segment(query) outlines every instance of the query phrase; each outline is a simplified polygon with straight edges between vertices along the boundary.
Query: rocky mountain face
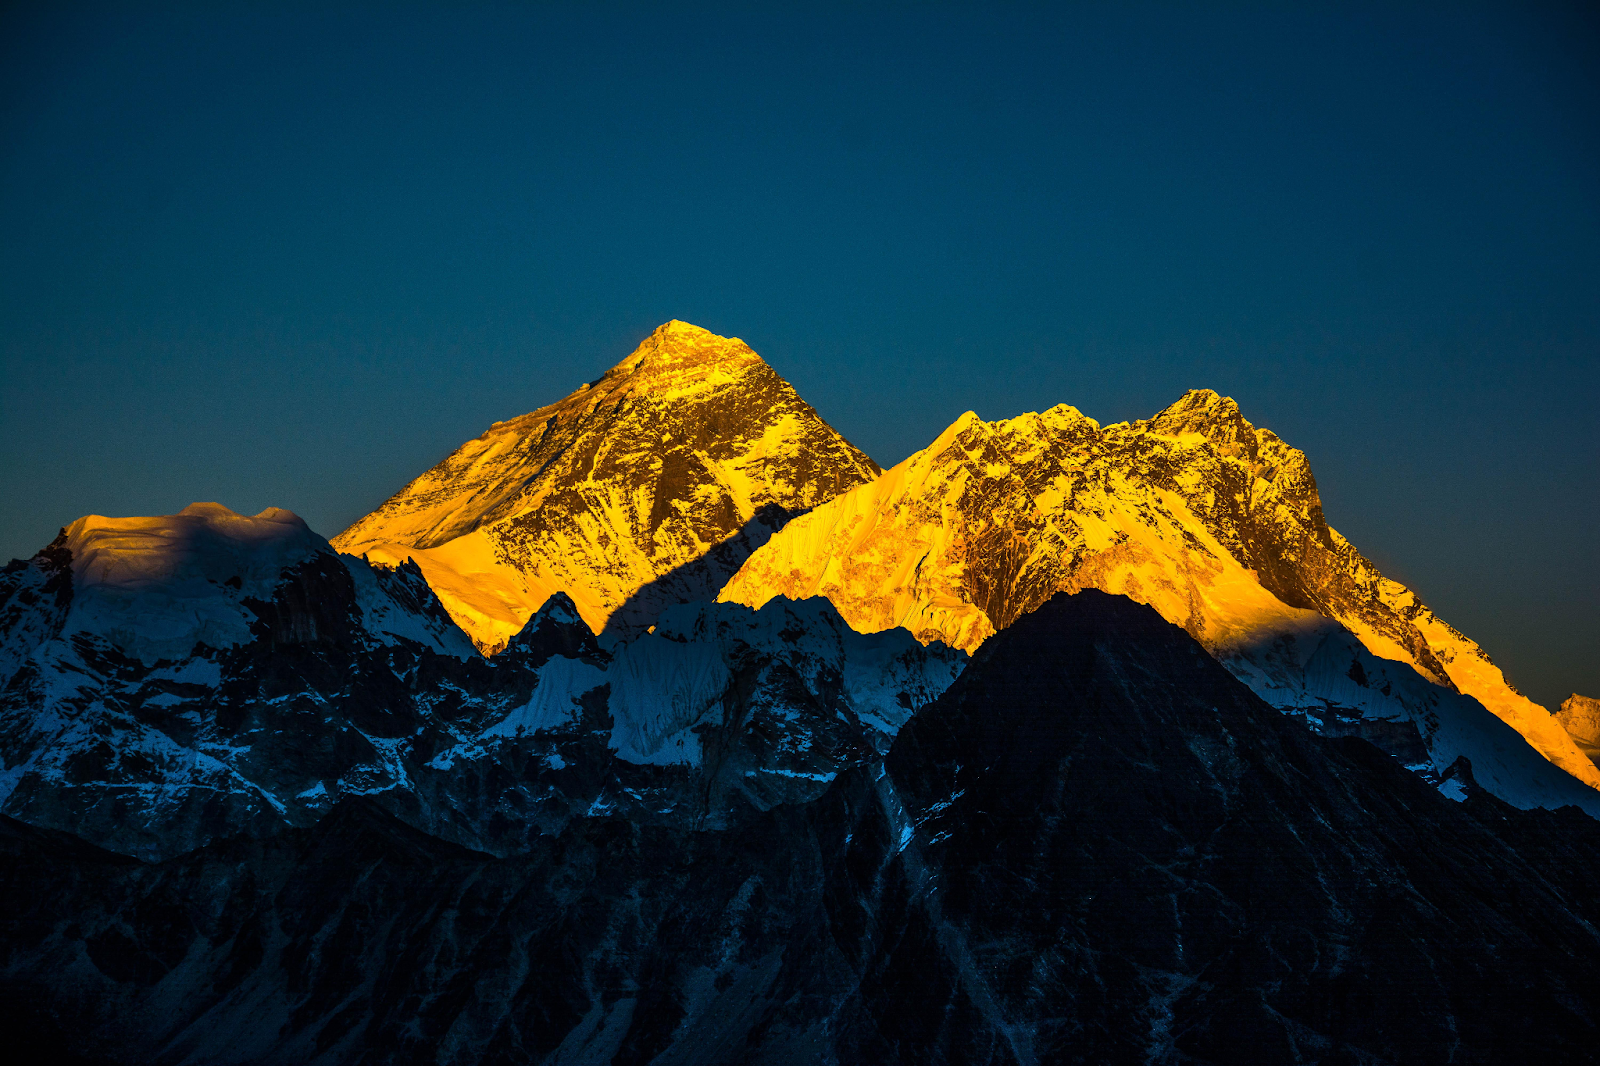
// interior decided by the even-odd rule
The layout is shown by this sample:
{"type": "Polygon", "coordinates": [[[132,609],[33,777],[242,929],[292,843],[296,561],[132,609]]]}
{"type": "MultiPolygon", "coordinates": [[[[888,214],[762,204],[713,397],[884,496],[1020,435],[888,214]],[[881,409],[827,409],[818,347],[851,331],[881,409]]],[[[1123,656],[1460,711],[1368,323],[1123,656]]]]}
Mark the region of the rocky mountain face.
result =
{"type": "Polygon", "coordinates": [[[418,565],[448,611],[486,653],[501,649],[552,592],[565,592],[606,647],[646,631],[666,605],[713,598],[724,582],[789,517],[875,478],[879,467],[837,433],[747,345],[676,320],[662,325],[622,362],[561,401],[495,426],[465,444],[332,541],[337,550],[391,565],[408,559],[418,565]]]}
{"type": "Polygon", "coordinates": [[[1583,753],[1600,765],[1600,700],[1574,693],[1565,700],[1555,716],[1558,722],[1568,733],[1583,753]]]}
{"type": "Polygon", "coordinates": [[[668,610],[650,634],[607,654],[564,594],[556,593],[499,656],[486,661],[450,619],[412,563],[389,569],[338,553],[287,510],[243,517],[215,504],[197,504],[172,517],[128,519],[83,518],[32,560],[12,563],[0,577],[0,760],[0,811],[32,824],[69,831],[96,845],[141,858],[165,858],[240,832],[257,836],[315,823],[344,798],[360,796],[434,835],[490,852],[515,850],[579,817],[610,811],[646,823],[726,825],[778,804],[812,798],[843,770],[877,756],[914,710],[947,688],[967,657],[943,646],[922,646],[905,632],[864,635],[850,630],[826,602],[774,602],[761,611],[704,603],[668,610]]]}
{"type": "Polygon", "coordinates": [[[1409,589],[1385,577],[1325,521],[1314,477],[1303,453],[1246,421],[1233,401],[1199,389],[1152,418],[1103,427],[1067,405],[997,423],[964,414],[931,445],[881,476],[799,517],[755,552],[719,595],[755,607],[774,595],[829,598],[853,627],[870,632],[903,625],[922,638],[973,649],[1059,592],[1094,587],[1147,603],[1184,628],[1263,698],[1329,735],[1362,735],[1438,783],[1461,755],[1471,758],[1480,782],[1519,806],[1578,804],[1600,814],[1600,773],[1549,713],[1514,690],[1478,646],[1440,620],[1409,589]]]}
{"type": "Polygon", "coordinates": [[[1187,634],[1146,607],[1093,591],[1053,597],[985,642],[953,685],[898,730],[884,758],[844,769],[816,795],[716,829],[593,812],[500,858],[448,843],[397,820],[370,796],[346,798],[316,824],[259,840],[240,836],[153,864],[105,853],[60,832],[0,819],[0,908],[11,932],[0,942],[0,1004],[52,1061],[184,1063],[824,1063],[1589,1062],[1600,1030],[1600,827],[1578,811],[1515,810],[1478,787],[1461,765],[1462,800],[1449,800],[1360,739],[1319,737],[1254,696],[1187,634]]]}

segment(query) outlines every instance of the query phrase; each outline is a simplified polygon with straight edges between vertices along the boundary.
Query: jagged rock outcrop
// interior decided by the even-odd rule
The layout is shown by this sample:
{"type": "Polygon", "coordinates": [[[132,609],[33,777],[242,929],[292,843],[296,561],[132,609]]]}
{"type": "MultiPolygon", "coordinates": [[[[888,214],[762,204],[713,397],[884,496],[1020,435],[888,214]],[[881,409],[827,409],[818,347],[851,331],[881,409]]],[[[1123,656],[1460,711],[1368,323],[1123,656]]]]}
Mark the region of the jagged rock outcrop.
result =
{"type": "Polygon", "coordinates": [[[12,563],[0,580],[0,811],[39,826],[68,830],[102,847],[147,858],[167,857],[241,831],[259,836],[316,822],[344,797],[364,796],[421,829],[471,847],[510,852],[578,817],[609,809],[645,822],[721,825],[818,794],[836,774],[881,752],[912,711],[945,690],[967,659],[963,652],[919,644],[905,632],[865,635],[850,630],[826,601],[773,603],[759,613],[738,605],[689,604],[665,612],[653,633],[606,653],[565,595],[557,593],[495,659],[485,660],[445,613],[414,564],[380,568],[334,550],[290,512],[272,509],[250,519],[215,504],[196,504],[175,517],[78,520],[34,559],[12,563]]]}
{"type": "Polygon", "coordinates": [[[1558,722],[1567,732],[1582,751],[1600,766],[1600,699],[1588,697],[1573,693],[1562,704],[1555,717],[1558,722]]]}
{"type": "Polygon", "coordinates": [[[846,770],[819,796],[714,832],[597,814],[532,842],[528,853],[496,858],[423,835],[365,798],[346,799],[318,824],[262,840],[232,839],[153,865],[96,851],[71,837],[0,818],[0,907],[13,933],[0,941],[0,999],[11,1025],[52,1061],[183,1063],[821,1063],[1590,1062],[1600,1031],[1600,827],[1577,811],[1516,811],[1479,789],[1452,803],[1358,738],[1318,738],[1253,696],[1183,631],[1127,600],[1090,591],[1052,599],[982,645],[957,683],[899,732],[883,763],[846,770]]]}
{"type": "Polygon", "coordinates": [[[659,327],[637,350],[596,380],[556,403],[495,426],[460,448],[333,540],[336,549],[389,565],[408,558],[418,564],[444,605],[484,651],[497,651],[554,591],[566,592],[605,646],[641,634],[672,603],[712,599],[728,576],[792,515],[875,478],[878,466],[838,434],[746,344],[673,320],[659,327]]]}
{"type": "Polygon", "coordinates": [[[971,650],[1060,591],[1094,587],[1149,604],[1192,634],[1264,698],[1328,731],[1364,735],[1437,780],[1464,753],[1502,796],[1523,806],[1580,803],[1600,814],[1600,773],[1546,711],[1514,690],[1478,646],[1438,619],[1409,589],[1385,577],[1326,522],[1307,458],[1270,431],[1251,426],[1231,400],[1197,389],[1151,419],[1103,427],[1067,405],[995,423],[965,413],[927,448],[866,484],[798,518],[754,553],[720,595],[756,607],[772,596],[827,596],[855,628],[872,631],[897,626],[971,650]],[[1480,704],[1564,773],[1550,775],[1480,713],[1480,704]]]}

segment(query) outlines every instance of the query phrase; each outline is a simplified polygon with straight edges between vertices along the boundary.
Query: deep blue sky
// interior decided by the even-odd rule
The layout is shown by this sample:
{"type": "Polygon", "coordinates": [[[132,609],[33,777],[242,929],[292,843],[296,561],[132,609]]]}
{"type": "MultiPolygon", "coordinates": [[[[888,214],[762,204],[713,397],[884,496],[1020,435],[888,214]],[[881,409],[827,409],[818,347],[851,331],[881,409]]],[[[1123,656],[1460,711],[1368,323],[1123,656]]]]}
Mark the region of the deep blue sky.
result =
{"type": "Polygon", "coordinates": [[[1190,387],[1212,386],[1311,456],[1331,522],[1493,655],[1538,700],[1600,691],[1600,56],[1595,18],[1565,11],[1321,8],[1315,11],[1142,9],[793,8],[781,14],[587,7],[582,12],[428,8],[275,14],[261,8],[71,9],[52,4],[0,15],[0,558],[30,554],[80,513],[165,514],[203,498],[249,512],[286,505],[330,536],[488,424],[554,400],[616,361],[658,323],[675,316],[748,341],[843,433],[887,466],[925,444],[966,408],[992,419],[1067,401],[1104,422],[1151,414],[1190,387]]]}

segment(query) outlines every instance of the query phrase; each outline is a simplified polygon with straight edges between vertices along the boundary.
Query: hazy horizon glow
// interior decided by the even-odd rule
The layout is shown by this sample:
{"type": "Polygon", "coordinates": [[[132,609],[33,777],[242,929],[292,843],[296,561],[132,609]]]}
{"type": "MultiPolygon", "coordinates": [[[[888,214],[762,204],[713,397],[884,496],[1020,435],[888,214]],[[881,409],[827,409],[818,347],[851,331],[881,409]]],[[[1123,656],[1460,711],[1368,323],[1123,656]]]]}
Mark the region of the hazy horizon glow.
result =
{"type": "Polygon", "coordinates": [[[1177,8],[717,10],[346,7],[333,12],[39,7],[0,14],[0,556],[28,556],[81,514],[150,515],[213,499],[246,514],[281,505],[330,537],[488,425],[555,401],[619,360],[659,323],[675,317],[748,342],[844,435],[886,467],[924,446],[968,408],[991,420],[1068,402],[1102,423],[1150,416],[1194,386],[1214,388],[1311,458],[1330,523],[1492,655],[1514,682],[1543,703],[1600,690],[1600,27],[1579,8],[1183,12],[1177,8]]]}

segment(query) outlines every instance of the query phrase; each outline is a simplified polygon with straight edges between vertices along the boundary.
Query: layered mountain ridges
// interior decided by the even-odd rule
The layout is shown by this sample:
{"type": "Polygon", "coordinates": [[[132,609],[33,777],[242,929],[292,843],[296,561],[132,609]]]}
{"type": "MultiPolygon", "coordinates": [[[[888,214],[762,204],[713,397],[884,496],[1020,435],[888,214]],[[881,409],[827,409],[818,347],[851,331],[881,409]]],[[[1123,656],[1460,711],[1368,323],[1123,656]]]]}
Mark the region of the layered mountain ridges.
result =
{"type": "Polygon", "coordinates": [[[555,593],[500,654],[486,661],[448,617],[414,565],[381,568],[333,550],[295,515],[275,508],[247,518],[216,504],[196,504],[171,517],[80,519],[35,558],[10,564],[0,581],[0,812],[128,854],[160,859],[239,832],[260,836],[319,821],[339,800],[362,795],[421,829],[483,851],[517,850],[576,819],[608,811],[641,821],[713,828],[819,794],[838,773],[880,753],[913,712],[948,687],[966,661],[964,652],[920,644],[903,631],[864,635],[849,629],[826,601],[774,602],[758,613],[736,604],[684,604],[664,612],[653,632],[606,652],[564,593],[555,593]]]}
{"type": "Polygon", "coordinates": [[[66,823],[87,807],[29,796],[126,796],[97,815],[109,826],[210,791],[231,813],[203,824],[303,823],[343,795],[381,792],[427,829],[485,848],[509,826],[551,832],[595,802],[649,817],[687,802],[678,790],[618,765],[690,768],[701,816],[801,796],[889,734],[935,689],[919,672],[952,677],[946,648],[882,657],[891,633],[973,649],[1059,592],[1096,588],[1149,604],[1184,629],[1268,703],[1324,735],[1366,738],[1455,799],[1473,782],[1521,808],[1577,805],[1600,817],[1600,771],[1563,725],[1514,691],[1480,649],[1375,568],[1327,523],[1306,456],[1244,418],[1232,400],[1198,389],[1153,418],[1103,427],[1067,405],[994,423],[967,412],[930,446],[881,476],[745,344],[671,321],[595,383],[465,445],[339,538],[342,560],[290,513],[271,509],[251,518],[205,503],[168,518],[85,518],[0,583],[0,683],[28,664],[3,707],[12,724],[0,797],[66,823]],[[776,598],[831,600],[828,610],[783,604],[747,617],[776,598]],[[490,670],[451,619],[483,650],[509,654],[490,670]],[[285,737],[322,752],[306,765],[285,737]]]}
{"type": "Polygon", "coordinates": [[[876,477],[879,467],[832,429],[747,345],[677,320],[660,326],[632,355],[561,401],[495,426],[464,445],[333,540],[335,548],[385,564],[415,560],[458,622],[486,652],[498,649],[555,590],[570,595],[584,620],[609,643],[642,633],[666,605],[712,597],[748,554],[789,517],[876,477]]]}

